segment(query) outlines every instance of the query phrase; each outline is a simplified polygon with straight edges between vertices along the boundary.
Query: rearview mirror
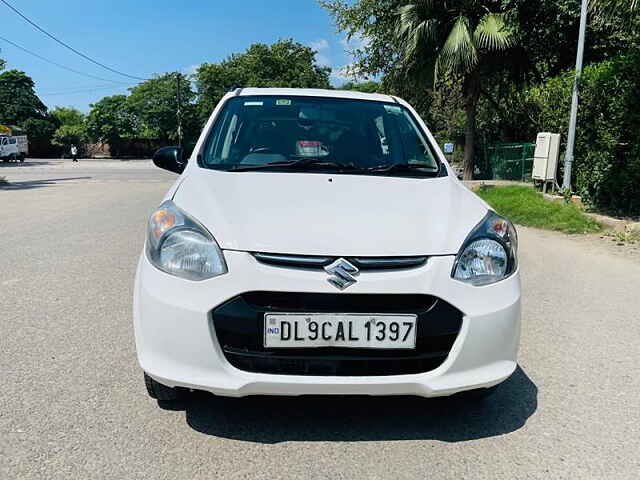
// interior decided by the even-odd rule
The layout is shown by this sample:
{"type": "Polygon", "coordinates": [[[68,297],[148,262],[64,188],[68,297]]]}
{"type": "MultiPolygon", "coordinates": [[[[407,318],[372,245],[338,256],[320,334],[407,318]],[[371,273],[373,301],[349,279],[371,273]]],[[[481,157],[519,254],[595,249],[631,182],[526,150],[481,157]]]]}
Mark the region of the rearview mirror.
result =
{"type": "Polygon", "coordinates": [[[157,150],[153,156],[153,163],[160,168],[180,174],[183,172],[187,164],[187,160],[183,158],[184,153],[182,147],[172,146],[166,147],[157,150]]]}

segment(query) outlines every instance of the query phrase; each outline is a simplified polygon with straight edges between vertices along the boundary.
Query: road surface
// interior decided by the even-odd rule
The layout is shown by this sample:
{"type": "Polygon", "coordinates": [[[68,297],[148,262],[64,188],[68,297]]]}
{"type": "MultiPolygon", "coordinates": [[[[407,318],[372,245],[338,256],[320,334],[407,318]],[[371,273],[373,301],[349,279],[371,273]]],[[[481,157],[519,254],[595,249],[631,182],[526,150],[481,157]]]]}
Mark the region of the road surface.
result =
{"type": "Polygon", "coordinates": [[[10,186],[0,186],[1,253],[0,260],[0,369],[3,389],[0,398],[0,479],[215,478],[511,479],[515,478],[634,479],[640,475],[640,378],[638,365],[640,333],[640,260],[593,237],[575,237],[519,227],[524,299],[520,368],[485,405],[453,399],[385,398],[266,398],[226,399],[200,394],[172,408],[162,407],[147,397],[135,355],[131,319],[132,280],[147,217],[175,177],[152,167],[151,162],[50,162],[0,167],[10,186]]]}

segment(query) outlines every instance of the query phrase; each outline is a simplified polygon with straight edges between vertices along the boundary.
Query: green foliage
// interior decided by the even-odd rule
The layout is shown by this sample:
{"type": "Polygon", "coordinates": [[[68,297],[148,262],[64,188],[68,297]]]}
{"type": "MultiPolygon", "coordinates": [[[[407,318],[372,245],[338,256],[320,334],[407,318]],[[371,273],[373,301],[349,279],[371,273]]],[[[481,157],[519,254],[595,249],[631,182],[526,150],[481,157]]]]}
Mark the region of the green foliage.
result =
{"type": "Polygon", "coordinates": [[[49,114],[50,120],[58,126],[51,138],[51,144],[66,148],[73,144],[79,147],[87,141],[85,115],[77,109],[69,107],[55,107],[49,114]]]}
{"type": "Polygon", "coordinates": [[[320,5],[326,9],[333,18],[339,31],[344,32],[348,39],[365,38],[367,43],[360,42],[349,52],[354,56],[355,60],[353,67],[359,75],[372,75],[381,74],[385,76],[393,76],[396,71],[401,52],[401,48],[397,40],[396,34],[397,10],[404,2],[400,0],[359,0],[355,1],[339,0],[320,0],[320,5]]]}
{"type": "Polygon", "coordinates": [[[589,233],[601,230],[600,225],[586,215],[575,205],[547,200],[541,194],[530,187],[517,186],[483,187],[476,193],[501,214],[507,217],[516,224],[568,233],[589,233]]]}
{"type": "Polygon", "coordinates": [[[91,110],[87,118],[87,131],[89,138],[95,141],[112,144],[113,145],[117,144],[124,138],[130,138],[136,135],[137,127],[137,118],[132,108],[125,95],[115,95],[103,98],[91,106],[91,110]]]}
{"type": "Polygon", "coordinates": [[[318,66],[315,62],[316,52],[308,47],[289,39],[279,41],[271,45],[258,43],[251,45],[243,54],[234,54],[218,64],[202,64],[195,75],[198,92],[199,111],[202,119],[207,119],[218,102],[232,87],[282,87],[305,88],[330,88],[329,77],[330,69],[318,66]]]}
{"type": "Polygon", "coordinates": [[[475,139],[477,106],[483,85],[491,85],[494,75],[507,70],[514,62],[509,62],[508,50],[517,43],[518,16],[513,14],[513,3],[499,0],[435,2],[428,0],[400,1],[386,0],[358,0],[349,4],[343,0],[327,0],[320,2],[333,16],[339,29],[349,36],[363,35],[367,47],[355,51],[356,61],[353,68],[357,74],[384,74],[383,85],[413,103],[417,99],[421,100],[417,108],[422,112],[432,106],[434,94],[428,91],[434,84],[434,80],[447,84],[455,82],[460,84],[465,120],[465,178],[470,178],[473,171],[473,154],[475,139]]]}
{"type": "Polygon", "coordinates": [[[559,193],[563,198],[566,203],[570,203],[573,195],[571,188],[565,188],[567,187],[560,189],[559,193]]]}
{"type": "MultiPolygon", "coordinates": [[[[459,143],[464,141],[465,119],[462,79],[458,76],[444,78],[441,74],[434,88],[433,73],[433,55],[413,55],[413,69],[401,68],[403,44],[397,34],[397,11],[409,5],[415,5],[413,17],[427,18],[424,12],[444,11],[443,19],[455,17],[443,10],[445,5],[451,12],[466,11],[469,18],[482,18],[489,11],[502,14],[502,20],[512,33],[512,47],[495,55],[484,55],[481,60],[481,85],[477,116],[477,129],[481,142],[505,141],[509,142],[532,141],[540,127],[534,123],[524,103],[524,84],[540,83],[574,66],[580,13],[580,2],[576,0],[514,0],[510,2],[434,2],[430,0],[324,0],[320,2],[332,15],[339,30],[351,37],[364,39],[355,50],[354,72],[362,76],[382,75],[381,91],[401,96],[413,104],[437,135],[453,138],[459,143]]],[[[598,22],[591,14],[587,32],[588,41],[585,46],[585,64],[605,60],[639,44],[640,18],[630,30],[627,9],[618,9],[616,14],[598,22]]],[[[501,30],[498,18],[487,17],[483,26],[476,27],[474,38],[485,37],[488,42],[493,38],[492,32],[501,30]]],[[[416,28],[415,39],[427,37],[428,25],[422,21],[423,29],[416,28]]],[[[603,2],[627,2],[633,0],[596,0],[603,2]]],[[[424,45],[418,41],[416,48],[424,45]]]]}
{"type": "MultiPolygon", "coordinates": [[[[624,53],[617,58],[586,67],[582,74],[576,137],[573,186],[587,204],[613,212],[634,215],[640,215],[640,108],[640,52],[624,53]]],[[[528,95],[527,104],[537,124],[546,131],[565,132],[567,128],[574,75],[569,71],[550,80],[543,86],[531,89],[528,95]]]]}
{"type": "Polygon", "coordinates": [[[464,179],[471,179],[473,174],[477,108],[483,84],[490,84],[493,78],[505,68],[495,64],[496,60],[507,60],[503,54],[515,44],[517,24],[512,23],[516,18],[512,13],[512,5],[501,1],[469,1],[465,0],[442,3],[422,0],[404,5],[397,12],[396,40],[401,46],[400,65],[407,75],[420,71],[418,77],[442,78],[446,80],[459,80],[461,85],[465,115],[464,179]]]}
{"type": "Polygon", "coordinates": [[[640,10],[639,5],[639,0],[590,0],[591,10],[602,18],[607,19],[614,18],[620,14],[620,12],[628,12],[633,17],[637,16],[640,10]]]}
{"type": "Polygon", "coordinates": [[[85,126],[82,124],[67,124],[59,127],[55,132],[52,139],[52,143],[55,145],[66,148],[72,145],[80,146],[85,143],[87,139],[85,126]]]}
{"type": "MultiPolygon", "coordinates": [[[[527,90],[520,80],[538,85],[574,67],[580,12],[580,2],[573,0],[518,0],[514,2],[515,8],[513,15],[517,15],[520,27],[517,31],[517,47],[510,50],[509,63],[516,67],[510,76],[496,75],[491,84],[484,86],[478,110],[478,130],[489,144],[498,141],[514,142],[533,141],[537,132],[548,130],[547,126],[537,123],[537,118],[531,113],[537,108],[531,102],[527,90]]],[[[636,20],[629,17],[627,9],[618,9],[614,15],[602,18],[595,12],[589,12],[584,57],[585,66],[613,58],[626,51],[637,49],[640,39],[640,15],[636,15],[636,20]]],[[[560,131],[566,131],[566,126],[560,131]]]]}
{"type": "MultiPolygon", "coordinates": [[[[178,81],[175,73],[168,73],[144,82],[132,88],[128,101],[128,106],[139,121],[138,137],[156,139],[175,142],[178,137],[178,102],[177,97],[178,81]]],[[[195,93],[191,87],[191,83],[188,77],[181,75],[179,86],[181,93],[183,124],[183,130],[185,134],[185,138],[194,134],[195,110],[195,93]]]]}
{"type": "Polygon", "coordinates": [[[365,93],[375,93],[379,92],[381,87],[379,82],[374,81],[358,82],[347,82],[338,88],[342,90],[357,91],[365,93]]]}
{"type": "Polygon", "coordinates": [[[49,117],[45,119],[37,118],[30,118],[23,122],[21,126],[25,131],[31,141],[39,140],[40,141],[49,141],[52,137],[57,128],[57,125],[54,120],[49,117]]]}
{"type": "Polygon", "coordinates": [[[502,8],[499,2],[493,2],[493,6],[482,2],[463,1],[440,5],[429,2],[418,2],[405,5],[398,12],[397,35],[402,48],[402,62],[409,67],[415,65],[416,58],[427,59],[427,64],[432,65],[441,73],[453,73],[468,74],[478,67],[483,55],[493,55],[510,47],[513,42],[513,30],[505,20],[506,14],[494,12],[502,8]]]}
{"type": "Polygon", "coordinates": [[[83,125],[85,121],[85,115],[77,109],[70,107],[56,107],[49,112],[49,116],[56,124],[60,126],[67,125],[83,125]]]}
{"type": "Polygon", "coordinates": [[[20,125],[29,118],[44,118],[47,111],[46,107],[35,93],[33,80],[23,72],[16,70],[10,70],[0,74],[0,124],[11,125],[20,125]]]}

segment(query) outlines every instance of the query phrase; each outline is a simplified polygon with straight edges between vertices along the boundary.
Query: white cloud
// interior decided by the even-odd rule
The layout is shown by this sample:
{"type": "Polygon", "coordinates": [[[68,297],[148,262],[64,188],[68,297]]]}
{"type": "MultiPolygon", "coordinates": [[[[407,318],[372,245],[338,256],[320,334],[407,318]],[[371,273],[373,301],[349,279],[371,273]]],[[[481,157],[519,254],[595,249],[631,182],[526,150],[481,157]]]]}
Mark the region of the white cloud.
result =
{"type": "Polygon", "coordinates": [[[349,82],[353,82],[357,83],[367,81],[371,79],[367,76],[357,75],[354,64],[347,64],[340,67],[334,67],[330,75],[332,82],[335,86],[339,86],[345,83],[349,82]]]}
{"type": "Polygon", "coordinates": [[[327,56],[320,53],[316,53],[316,63],[322,67],[330,67],[331,65],[331,61],[327,56]]]}
{"type": "Polygon", "coordinates": [[[190,75],[195,74],[200,66],[199,64],[195,64],[183,68],[182,71],[182,73],[186,75],[190,75]]]}
{"type": "Polygon", "coordinates": [[[337,67],[332,69],[331,76],[333,79],[338,80],[345,82],[357,80],[357,77],[354,72],[354,67],[352,64],[348,64],[341,67],[337,67]]]}
{"type": "Polygon", "coordinates": [[[352,62],[339,67],[333,67],[331,75],[332,82],[335,85],[339,85],[346,82],[357,82],[368,81],[368,77],[357,74],[355,66],[353,62],[355,59],[351,52],[366,49],[371,41],[357,32],[349,38],[344,36],[340,41],[340,43],[346,56],[351,58],[352,62]]]}
{"type": "Polygon", "coordinates": [[[314,41],[310,42],[309,47],[318,52],[329,48],[329,44],[327,40],[323,38],[316,41],[314,41]]]}
{"type": "Polygon", "coordinates": [[[366,49],[371,41],[367,38],[358,33],[356,33],[349,38],[344,36],[340,41],[345,51],[349,52],[357,50],[366,49]]]}
{"type": "MultiPolygon", "coordinates": [[[[326,39],[322,38],[309,43],[310,48],[316,51],[316,62],[319,66],[331,68],[330,78],[333,84],[338,85],[346,82],[353,81],[357,82],[366,80],[366,78],[355,74],[355,68],[352,62],[341,66],[334,66],[331,53],[331,47],[329,43],[326,39]]],[[[368,39],[359,34],[355,34],[349,39],[343,37],[340,42],[348,61],[353,61],[353,57],[350,53],[355,50],[363,49],[367,47],[369,43],[368,39]]]]}
{"type": "Polygon", "coordinates": [[[331,61],[327,56],[323,54],[317,53],[315,57],[316,58],[316,62],[319,66],[323,67],[327,67],[331,66],[332,62],[331,61]]]}
{"type": "Polygon", "coordinates": [[[327,40],[323,38],[309,43],[309,47],[315,51],[316,51],[315,59],[317,64],[322,67],[329,67],[333,64],[330,58],[326,53],[320,53],[323,51],[329,50],[330,46],[327,40]]]}

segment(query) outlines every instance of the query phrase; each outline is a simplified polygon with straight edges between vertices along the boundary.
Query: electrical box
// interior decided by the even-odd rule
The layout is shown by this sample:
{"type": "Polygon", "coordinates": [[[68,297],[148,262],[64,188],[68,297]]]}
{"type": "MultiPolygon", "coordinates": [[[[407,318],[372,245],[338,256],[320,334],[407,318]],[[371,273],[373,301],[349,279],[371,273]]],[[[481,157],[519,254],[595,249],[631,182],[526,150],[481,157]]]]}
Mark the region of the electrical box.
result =
{"type": "Polygon", "coordinates": [[[560,138],[560,134],[542,132],[537,135],[534,157],[534,162],[532,176],[533,180],[548,181],[555,181],[558,161],[560,138]]]}

